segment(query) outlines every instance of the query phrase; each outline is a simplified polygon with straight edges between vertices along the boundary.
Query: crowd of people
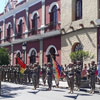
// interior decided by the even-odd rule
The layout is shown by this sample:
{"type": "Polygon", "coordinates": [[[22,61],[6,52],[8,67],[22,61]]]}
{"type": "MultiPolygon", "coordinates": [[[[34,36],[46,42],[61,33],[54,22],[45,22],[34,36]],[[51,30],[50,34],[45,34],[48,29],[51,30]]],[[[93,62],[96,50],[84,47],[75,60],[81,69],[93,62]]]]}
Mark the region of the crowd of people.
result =
{"type": "Polygon", "coordinates": [[[52,82],[54,78],[56,85],[56,87],[59,87],[59,81],[62,80],[60,81],[66,80],[68,84],[69,90],[70,90],[69,93],[73,93],[74,89],[74,87],[78,87],[75,89],[78,91],[80,91],[81,84],[82,84],[81,80],[83,79],[85,80],[89,80],[90,85],[91,89],[90,93],[94,93],[95,91],[95,86],[97,71],[97,66],[93,60],[90,65],[89,63],[88,65],[88,67],[85,63],[83,67],[80,61],[75,62],[77,63],[71,63],[68,65],[63,66],[61,65],[60,79],[57,79],[56,76],[56,70],[50,62],[46,64],[44,64],[41,66],[40,67],[39,62],[36,63],[32,65],[27,65],[26,67],[26,71],[25,69],[24,74],[21,74],[20,71],[20,66],[18,65],[14,66],[10,65],[4,65],[0,66],[0,80],[6,82],[10,82],[18,84],[28,84],[32,83],[34,87],[34,89],[38,88],[39,86],[40,77],[41,77],[43,81],[43,85],[46,85],[46,81],[48,85],[48,90],[51,90],[52,86],[52,82]]]}

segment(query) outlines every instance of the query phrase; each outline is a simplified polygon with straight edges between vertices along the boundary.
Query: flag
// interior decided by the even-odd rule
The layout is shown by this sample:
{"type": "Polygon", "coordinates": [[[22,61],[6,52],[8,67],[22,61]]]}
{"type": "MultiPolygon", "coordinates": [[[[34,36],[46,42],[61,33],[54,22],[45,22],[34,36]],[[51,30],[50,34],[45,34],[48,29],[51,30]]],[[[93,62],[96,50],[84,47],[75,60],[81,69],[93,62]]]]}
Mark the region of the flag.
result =
{"type": "Polygon", "coordinates": [[[26,64],[24,64],[24,63],[18,56],[17,58],[17,62],[20,66],[20,73],[23,74],[24,74],[24,72],[26,68],[26,64]]]}
{"type": "Polygon", "coordinates": [[[58,61],[55,61],[52,57],[53,65],[53,66],[56,70],[56,77],[59,81],[61,70],[61,66],[56,62],[58,61]]]}

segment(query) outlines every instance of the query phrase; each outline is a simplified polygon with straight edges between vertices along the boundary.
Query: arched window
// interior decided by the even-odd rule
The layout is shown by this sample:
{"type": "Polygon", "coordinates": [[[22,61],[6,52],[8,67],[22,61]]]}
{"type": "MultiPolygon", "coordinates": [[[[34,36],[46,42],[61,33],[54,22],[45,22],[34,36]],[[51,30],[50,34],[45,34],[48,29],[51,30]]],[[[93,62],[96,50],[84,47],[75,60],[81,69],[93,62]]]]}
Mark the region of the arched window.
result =
{"type": "Polygon", "coordinates": [[[21,60],[21,53],[19,51],[16,55],[16,65],[17,63],[17,58],[18,56],[21,60]]]}
{"type": "Polygon", "coordinates": [[[52,58],[51,58],[52,56],[55,61],[56,59],[56,53],[55,55],[56,52],[54,48],[52,47],[49,52],[50,53],[47,57],[47,62],[50,62],[52,65],[52,58]]]}
{"type": "Polygon", "coordinates": [[[83,50],[83,45],[82,47],[81,43],[75,43],[72,48],[72,52],[83,50]]]}
{"type": "Polygon", "coordinates": [[[7,29],[7,39],[10,39],[11,30],[11,26],[10,23],[7,29]]]}
{"type": "Polygon", "coordinates": [[[33,17],[32,21],[32,25],[33,33],[36,33],[38,28],[38,17],[37,12],[33,17]]]}
{"type": "Polygon", "coordinates": [[[82,17],[82,0],[76,0],[76,20],[83,18],[82,17]]]}
{"type": "Polygon", "coordinates": [[[30,64],[34,64],[36,61],[36,53],[33,49],[31,52],[30,59],[30,64]]]}
{"type": "Polygon", "coordinates": [[[23,31],[23,23],[22,18],[19,22],[18,27],[18,33],[21,35],[23,31]]]}
{"type": "Polygon", "coordinates": [[[52,9],[50,15],[50,20],[51,28],[55,28],[57,24],[58,20],[56,19],[58,18],[57,13],[57,6],[55,5],[52,9]]]}

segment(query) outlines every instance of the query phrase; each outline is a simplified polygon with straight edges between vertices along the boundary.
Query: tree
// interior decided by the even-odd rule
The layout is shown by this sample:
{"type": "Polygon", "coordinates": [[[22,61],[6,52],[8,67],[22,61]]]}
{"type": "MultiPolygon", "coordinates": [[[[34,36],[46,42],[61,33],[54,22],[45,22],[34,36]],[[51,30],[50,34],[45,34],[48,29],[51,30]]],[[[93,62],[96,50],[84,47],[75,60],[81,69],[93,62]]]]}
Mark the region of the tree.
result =
{"type": "Polygon", "coordinates": [[[10,60],[8,52],[9,51],[5,48],[0,48],[0,65],[8,65],[10,60]]]}
{"type": "Polygon", "coordinates": [[[79,50],[81,51],[76,51],[71,53],[70,56],[71,60],[74,62],[79,61],[83,61],[89,58],[92,59],[94,58],[94,55],[92,55],[87,51],[79,50]]]}

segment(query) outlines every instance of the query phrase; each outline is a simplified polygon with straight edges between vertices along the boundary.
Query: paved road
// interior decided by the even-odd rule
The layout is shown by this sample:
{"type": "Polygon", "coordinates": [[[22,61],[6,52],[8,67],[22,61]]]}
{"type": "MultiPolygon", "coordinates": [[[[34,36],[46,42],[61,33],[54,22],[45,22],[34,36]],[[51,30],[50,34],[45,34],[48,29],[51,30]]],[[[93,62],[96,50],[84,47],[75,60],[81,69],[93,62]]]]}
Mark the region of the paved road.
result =
{"type": "MultiPolygon", "coordinates": [[[[89,93],[90,89],[81,89],[81,91],[80,92],[74,91],[74,94],[68,94],[68,91],[70,90],[66,89],[67,84],[66,86],[66,82],[60,82],[60,87],[62,88],[55,88],[55,87],[50,91],[47,90],[47,86],[43,86],[41,85],[37,90],[33,90],[33,86],[21,85],[9,83],[2,82],[2,97],[1,95],[0,100],[100,100],[100,93],[97,91],[96,92],[96,93],[92,95],[90,94],[89,93]]],[[[99,90],[99,86],[96,86],[96,90],[98,90],[99,90]]]]}

